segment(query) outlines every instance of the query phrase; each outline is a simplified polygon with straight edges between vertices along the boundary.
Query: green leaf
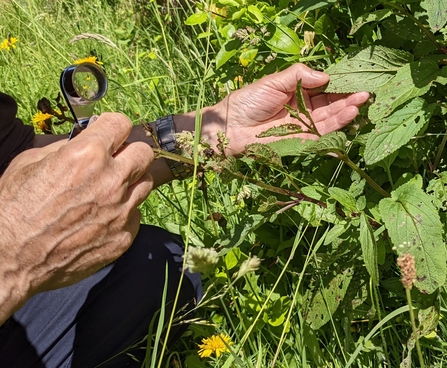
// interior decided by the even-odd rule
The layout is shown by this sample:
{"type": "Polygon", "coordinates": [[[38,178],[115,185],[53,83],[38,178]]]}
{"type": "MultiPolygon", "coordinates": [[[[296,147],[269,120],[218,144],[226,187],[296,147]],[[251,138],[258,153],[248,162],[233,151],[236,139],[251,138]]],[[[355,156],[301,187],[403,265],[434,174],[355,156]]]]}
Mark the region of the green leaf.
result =
{"type": "Polygon", "coordinates": [[[378,258],[377,253],[377,246],[374,235],[373,231],[365,214],[361,212],[360,219],[360,240],[363,257],[366,268],[371,277],[374,286],[378,286],[379,282],[378,258]]]}
{"type": "Polygon", "coordinates": [[[242,66],[246,67],[249,63],[253,61],[257,55],[258,51],[258,49],[251,49],[242,52],[239,57],[239,62],[240,62],[242,66]]]}
{"type": "Polygon", "coordinates": [[[370,13],[364,14],[355,20],[354,24],[352,26],[350,31],[350,35],[353,35],[355,33],[365,24],[373,22],[378,22],[390,16],[394,12],[390,9],[382,9],[370,13]]]}
{"type": "Polygon", "coordinates": [[[444,66],[439,73],[438,78],[437,76],[436,82],[442,84],[442,85],[446,85],[447,83],[447,67],[445,66],[444,66]]]}
{"type": "Polygon", "coordinates": [[[446,211],[447,209],[447,171],[439,173],[437,178],[431,180],[427,187],[427,192],[432,196],[432,201],[437,208],[446,211]]]}
{"type": "Polygon", "coordinates": [[[249,5],[248,8],[248,13],[252,16],[253,16],[256,23],[261,23],[263,20],[263,13],[254,5],[249,5]]]}
{"type": "Polygon", "coordinates": [[[425,94],[429,89],[438,76],[439,72],[439,68],[436,62],[427,59],[426,61],[414,62],[408,64],[399,69],[394,78],[377,90],[376,101],[369,109],[368,114],[369,118],[373,121],[377,121],[386,117],[399,106],[413,98],[425,94]]]}
{"type": "Polygon", "coordinates": [[[334,3],[338,0],[300,0],[295,8],[292,9],[292,13],[293,13],[299,16],[300,15],[305,12],[318,9],[329,6],[334,3]]]}
{"type": "Polygon", "coordinates": [[[314,141],[307,140],[300,138],[287,138],[272,142],[267,145],[274,150],[280,157],[292,156],[307,155],[308,151],[307,152],[308,147],[314,144],[314,141]]]}
{"type": "Polygon", "coordinates": [[[279,24],[269,24],[267,28],[271,35],[266,40],[266,45],[273,51],[279,53],[298,55],[304,42],[298,38],[297,34],[291,29],[286,26],[279,24]]]}
{"type": "Polygon", "coordinates": [[[349,192],[341,188],[335,187],[329,187],[328,191],[331,197],[337,201],[351,213],[356,211],[357,210],[356,205],[356,200],[353,195],[349,192]]]}
{"type": "Polygon", "coordinates": [[[232,248],[225,256],[225,263],[227,270],[231,270],[233,268],[238,264],[241,257],[241,250],[238,248],[232,248]]]}
{"type": "Polygon", "coordinates": [[[240,2],[235,0],[218,0],[218,4],[219,3],[226,6],[233,6],[238,7],[240,6],[240,2]]]}
{"type": "Polygon", "coordinates": [[[204,23],[207,19],[207,13],[205,12],[198,12],[194,14],[193,14],[186,19],[184,23],[191,26],[194,25],[196,25],[204,23]]]}
{"type": "Polygon", "coordinates": [[[379,209],[392,242],[399,256],[408,253],[414,256],[416,267],[416,278],[415,285],[421,292],[429,294],[444,285],[446,276],[446,264],[447,258],[445,245],[443,241],[442,226],[438,213],[431,202],[430,197],[421,188],[422,178],[415,177],[392,192],[390,198],[382,199],[379,204],[379,209]]]}
{"type": "Polygon", "coordinates": [[[302,133],[302,129],[299,125],[290,123],[288,124],[284,124],[276,127],[276,126],[268,129],[268,130],[262,132],[256,136],[258,138],[262,138],[274,136],[278,137],[279,136],[286,136],[286,135],[302,133]]]}
{"type": "Polygon", "coordinates": [[[331,77],[330,81],[324,92],[341,93],[347,93],[364,91],[371,92],[376,92],[378,88],[387,83],[397,72],[404,65],[412,61],[413,56],[409,53],[404,51],[389,48],[382,46],[375,46],[373,45],[344,57],[336,64],[331,65],[326,71],[331,77]]]}
{"type": "Polygon", "coordinates": [[[447,22],[447,2],[442,0],[425,0],[421,2],[421,6],[427,11],[428,18],[428,22],[433,33],[439,31],[447,22]]]}
{"type": "Polygon", "coordinates": [[[328,322],[338,307],[345,294],[353,276],[353,271],[351,268],[347,268],[342,272],[336,275],[326,286],[322,285],[313,298],[307,312],[306,321],[310,326],[314,330],[318,329],[328,322]]]}
{"type": "Polygon", "coordinates": [[[299,81],[298,79],[295,95],[296,95],[297,105],[298,111],[306,116],[306,117],[313,125],[313,120],[307,108],[305,99],[303,93],[302,82],[301,78],[299,81]]]}
{"type": "Polygon", "coordinates": [[[258,163],[265,163],[272,167],[282,168],[282,163],[281,159],[273,149],[267,145],[259,143],[254,143],[245,147],[246,156],[250,158],[254,158],[258,163]]]}
{"type": "Polygon", "coordinates": [[[311,153],[326,154],[330,152],[345,152],[346,148],[347,140],[345,133],[338,131],[321,136],[317,141],[312,141],[307,148],[307,151],[311,153]]]}
{"type": "Polygon", "coordinates": [[[364,157],[366,164],[373,164],[383,159],[410,141],[410,139],[420,131],[432,116],[435,106],[433,105],[425,106],[425,101],[420,98],[416,98],[376,125],[376,128],[369,134],[364,153],[364,157]]]}
{"type": "Polygon", "coordinates": [[[231,59],[237,52],[239,47],[241,44],[240,40],[233,39],[228,41],[225,44],[224,43],[216,56],[216,69],[218,69],[231,59]]]}

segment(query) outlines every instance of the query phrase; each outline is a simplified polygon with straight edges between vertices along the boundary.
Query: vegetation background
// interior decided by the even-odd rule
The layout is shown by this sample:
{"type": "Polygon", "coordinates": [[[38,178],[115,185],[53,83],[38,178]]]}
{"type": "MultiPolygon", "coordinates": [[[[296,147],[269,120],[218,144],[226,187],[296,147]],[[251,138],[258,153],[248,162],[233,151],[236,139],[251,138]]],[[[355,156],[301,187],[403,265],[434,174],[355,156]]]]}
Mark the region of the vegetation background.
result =
{"type": "MultiPolygon", "coordinates": [[[[191,111],[216,102],[235,89],[299,61],[332,75],[327,91],[345,93],[366,90],[372,93],[371,103],[347,130],[307,144],[288,139],[277,145],[249,147],[248,154],[237,161],[225,160],[220,171],[205,173],[206,190],[194,179],[170,184],[154,191],[142,207],[144,221],[183,235],[188,246],[216,250],[220,256],[212,271],[203,275],[205,295],[186,337],[170,350],[159,348],[150,336],[147,367],[408,367],[417,366],[444,367],[447,361],[446,290],[445,212],[447,199],[445,98],[447,90],[447,3],[436,0],[301,0],[289,1],[213,0],[193,2],[126,0],[14,0],[0,2],[0,38],[5,40],[0,48],[0,89],[14,96],[19,101],[19,116],[30,125],[40,98],[46,97],[53,101],[59,92],[59,73],[76,60],[93,54],[101,61],[110,81],[110,89],[97,111],[123,111],[137,124],[169,114],[191,111]],[[203,338],[222,333],[231,336],[230,352],[208,358],[198,357],[198,346],[203,338]],[[263,259],[258,271],[241,274],[241,265],[253,255],[263,259]],[[401,283],[401,275],[411,268],[407,288],[401,283]],[[286,195],[285,189],[295,191],[299,196],[286,195]],[[398,255],[402,271],[396,263],[398,255]]],[[[69,131],[69,123],[53,128],[55,134],[69,131]]]]}

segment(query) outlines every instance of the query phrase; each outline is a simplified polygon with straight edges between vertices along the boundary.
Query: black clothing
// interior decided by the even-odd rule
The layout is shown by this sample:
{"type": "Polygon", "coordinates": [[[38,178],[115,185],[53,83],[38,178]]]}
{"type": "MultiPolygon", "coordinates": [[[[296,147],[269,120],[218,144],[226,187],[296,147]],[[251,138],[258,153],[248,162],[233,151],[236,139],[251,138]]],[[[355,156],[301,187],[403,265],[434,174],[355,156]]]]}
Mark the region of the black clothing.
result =
{"type": "Polygon", "coordinates": [[[26,149],[32,147],[34,136],[34,130],[32,126],[24,125],[21,120],[16,118],[17,108],[17,103],[13,98],[1,92],[0,93],[0,175],[2,175],[10,161],[17,155],[26,149]]]}

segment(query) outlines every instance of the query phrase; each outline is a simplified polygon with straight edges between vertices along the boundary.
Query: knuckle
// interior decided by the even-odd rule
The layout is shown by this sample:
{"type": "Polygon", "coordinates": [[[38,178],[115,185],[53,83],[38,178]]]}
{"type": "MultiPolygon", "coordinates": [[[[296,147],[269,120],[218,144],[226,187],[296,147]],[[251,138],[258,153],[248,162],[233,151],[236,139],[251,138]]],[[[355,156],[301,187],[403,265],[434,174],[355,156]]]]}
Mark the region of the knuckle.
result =
{"type": "Polygon", "coordinates": [[[130,132],[132,128],[132,124],[128,117],[125,115],[121,113],[117,112],[108,112],[101,114],[100,118],[96,121],[104,120],[107,124],[109,129],[115,129],[119,130],[126,129],[130,134],[130,132]]]}

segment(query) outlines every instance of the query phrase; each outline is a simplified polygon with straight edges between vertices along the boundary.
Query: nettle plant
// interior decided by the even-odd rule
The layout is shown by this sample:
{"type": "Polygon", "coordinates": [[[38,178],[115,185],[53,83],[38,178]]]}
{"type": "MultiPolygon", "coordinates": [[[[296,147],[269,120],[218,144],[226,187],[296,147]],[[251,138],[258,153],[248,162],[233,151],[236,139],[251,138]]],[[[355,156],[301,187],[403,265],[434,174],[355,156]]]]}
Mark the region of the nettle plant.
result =
{"type": "MultiPolygon", "coordinates": [[[[290,127],[279,127],[263,134],[284,136],[279,141],[266,145],[257,144],[247,147],[246,155],[240,159],[222,159],[219,171],[246,180],[241,197],[246,205],[236,211],[240,221],[217,241],[227,270],[236,266],[241,252],[256,254],[266,263],[266,274],[247,280],[244,295],[239,295],[237,302],[245,306],[243,319],[286,331],[290,330],[288,310],[298,306],[305,329],[318,330],[330,321],[346,332],[354,321],[381,319],[392,310],[413,302],[419,311],[407,346],[409,353],[419,338],[436,330],[439,318],[439,294],[446,282],[447,166],[446,146],[447,81],[447,2],[435,0],[393,1],[300,1],[295,5],[288,1],[276,3],[235,0],[218,0],[218,11],[202,4],[197,13],[187,19],[187,24],[200,24],[217,15],[210,23],[219,31],[222,46],[216,57],[215,72],[225,78],[238,72],[255,78],[270,69],[269,57],[275,53],[275,68],[296,61],[318,61],[313,66],[330,65],[325,70],[332,78],[324,91],[334,93],[371,92],[371,102],[348,129],[323,136],[317,141],[303,142],[299,139],[286,138],[290,127]],[[283,270],[294,289],[294,295],[277,286],[271,278],[280,274],[283,270]],[[304,31],[313,32],[312,44],[304,40],[304,31]],[[263,304],[260,295],[272,297],[271,303],[263,304]],[[295,30],[303,30],[299,37],[295,30]]],[[[302,96],[298,93],[298,111],[290,110],[291,114],[308,115],[302,96]]],[[[404,358],[404,367],[411,363],[411,353],[404,358]]],[[[317,363],[319,353],[317,348],[311,356],[317,363]]],[[[349,333],[347,346],[355,346],[349,333]]],[[[308,332],[309,344],[316,337],[308,332]]]]}

